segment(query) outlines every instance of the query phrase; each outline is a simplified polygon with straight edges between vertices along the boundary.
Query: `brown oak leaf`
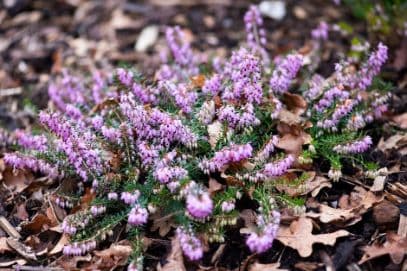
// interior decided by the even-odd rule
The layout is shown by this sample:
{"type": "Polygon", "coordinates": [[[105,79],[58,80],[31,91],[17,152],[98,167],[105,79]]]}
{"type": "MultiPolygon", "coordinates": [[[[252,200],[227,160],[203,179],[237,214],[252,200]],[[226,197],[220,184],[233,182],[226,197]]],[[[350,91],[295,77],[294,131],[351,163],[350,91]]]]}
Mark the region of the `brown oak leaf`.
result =
{"type": "Polygon", "coordinates": [[[281,226],[278,232],[277,239],[285,245],[297,250],[301,257],[309,257],[312,253],[312,248],[313,244],[318,243],[329,245],[334,245],[337,238],[348,236],[349,232],[345,230],[339,230],[335,232],[323,234],[313,234],[312,231],[313,227],[312,220],[303,216],[297,220],[292,222],[290,226],[286,226],[282,225],[281,226]]]}
{"type": "Polygon", "coordinates": [[[365,252],[362,258],[359,262],[359,264],[365,263],[366,261],[386,255],[389,255],[393,262],[397,264],[400,264],[407,253],[407,237],[403,237],[392,232],[387,233],[387,238],[385,244],[379,244],[375,243],[371,245],[367,246],[363,248],[364,252],[365,252]]]}

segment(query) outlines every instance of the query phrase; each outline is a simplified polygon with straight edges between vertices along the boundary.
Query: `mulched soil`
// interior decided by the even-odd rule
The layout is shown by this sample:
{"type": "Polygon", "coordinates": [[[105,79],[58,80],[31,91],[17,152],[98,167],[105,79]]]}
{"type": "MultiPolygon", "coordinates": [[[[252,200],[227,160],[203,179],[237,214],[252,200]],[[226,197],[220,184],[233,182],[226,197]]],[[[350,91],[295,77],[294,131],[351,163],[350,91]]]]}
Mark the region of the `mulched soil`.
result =
{"type": "MultiPolygon", "coordinates": [[[[135,67],[148,76],[153,74],[160,61],[158,55],[164,45],[163,32],[164,26],[178,24],[188,29],[194,48],[203,51],[223,52],[228,48],[236,47],[245,38],[243,16],[251,1],[214,0],[120,1],[109,0],[103,1],[64,0],[56,1],[41,1],[13,0],[0,5],[0,154],[12,150],[12,142],[7,142],[7,134],[15,129],[35,126],[35,109],[43,109],[48,106],[47,85],[51,77],[58,75],[67,66],[79,72],[88,72],[94,69],[108,70],[115,65],[127,65],[135,67]],[[160,36],[153,47],[142,53],[133,50],[140,31],[148,25],[159,25],[160,36]]],[[[397,231],[399,218],[388,225],[380,225],[372,209],[364,214],[360,222],[345,228],[352,233],[351,238],[341,239],[332,247],[316,244],[311,257],[302,259],[296,251],[276,241],[272,249],[261,255],[251,255],[238,229],[228,231],[225,238],[229,241],[218,258],[216,269],[210,269],[212,258],[219,248],[219,244],[212,244],[202,263],[201,270],[243,270],[256,260],[259,264],[280,261],[280,267],[294,270],[325,270],[325,266],[331,266],[338,270],[361,270],[351,264],[359,261],[363,255],[362,247],[377,239],[384,241],[383,233],[390,230],[397,231]]],[[[368,36],[365,23],[355,19],[345,6],[338,7],[326,0],[289,0],[287,4],[287,15],[281,22],[265,18],[265,25],[268,35],[267,49],[274,55],[301,48],[309,42],[310,32],[321,20],[331,23],[345,21],[352,26],[360,36],[368,36]]],[[[46,194],[48,189],[55,189],[55,185],[40,184],[26,187],[23,193],[0,194],[0,215],[7,219],[12,227],[19,228],[26,243],[34,245],[36,251],[55,245],[61,236],[57,233],[43,228],[38,215],[43,206],[44,196],[32,197],[32,192],[46,194]],[[28,226],[20,226],[24,218],[30,221],[28,226]]],[[[390,59],[384,70],[384,78],[393,82],[393,97],[391,103],[391,112],[379,131],[372,135],[376,145],[394,135],[394,116],[405,113],[407,105],[407,40],[391,40],[390,59]]],[[[406,215],[405,200],[397,192],[397,185],[407,186],[407,161],[405,146],[391,149],[377,148],[366,155],[368,159],[377,162],[380,166],[395,169],[388,177],[384,191],[380,192],[402,214],[406,215]]],[[[333,183],[332,188],[321,193],[314,200],[321,203],[338,202],[343,195],[351,193],[357,187],[370,187],[373,181],[355,177],[346,181],[333,183]]],[[[323,56],[326,66],[319,67],[318,72],[326,76],[332,72],[334,63],[350,48],[349,40],[339,35],[332,35],[324,48],[323,56]]],[[[171,247],[171,241],[163,240],[153,243],[146,252],[146,270],[154,270],[159,262],[163,265],[171,247]]],[[[401,270],[402,265],[406,268],[407,263],[394,264],[389,257],[385,256],[373,260],[364,266],[365,270],[401,270]]],[[[28,261],[31,266],[46,265],[61,260],[59,254],[49,257],[28,261]]],[[[0,262],[11,261],[16,257],[14,251],[3,252],[0,244],[0,262]]],[[[342,227],[330,223],[319,225],[321,232],[331,232],[342,227]]],[[[13,182],[10,172],[4,171],[1,176],[4,182],[13,182]]],[[[187,263],[189,270],[196,270],[197,266],[193,263],[187,263]]],[[[0,237],[7,236],[6,232],[0,226],[0,237]]],[[[148,237],[154,240],[161,237],[152,235],[148,237]]],[[[307,202],[307,206],[312,209],[312,202],[307,202]]],[[[367,129],[378,131],[375,126],[367,129]]],[[[327,166],[321,163],[321,169],[327,166]]]]}

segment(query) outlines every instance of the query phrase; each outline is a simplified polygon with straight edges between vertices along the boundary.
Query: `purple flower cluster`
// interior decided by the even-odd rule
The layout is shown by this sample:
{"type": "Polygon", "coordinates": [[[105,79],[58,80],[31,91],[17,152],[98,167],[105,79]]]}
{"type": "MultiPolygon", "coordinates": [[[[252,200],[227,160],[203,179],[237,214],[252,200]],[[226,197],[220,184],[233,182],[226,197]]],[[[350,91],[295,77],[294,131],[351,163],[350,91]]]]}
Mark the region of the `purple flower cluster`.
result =
{"type": "Polygon", "coordinates": [[[315,111],[321,112],[330,107],[334,102],[336,98],[340,101],[347,99],[348,99],[349,95],[349,92],[341,89],[337,87],[333,87],[324,93],[322,98],[318,101],[319,102],[313,106],[317,110],[315,111]]]}
{"type": "Polygon", "coordinates": [[[61,114],[57,113],[47,113],[43,111],[42,110],[39,114],[39,118],[40,122],[44,125],[52,132],[63,140],[65,141],[75,133],[73,128],[67,120],[67,119],[62,116],[61,114]]]}
{"type": "Polygon", "coordinates": [[[204,191],[196,192],[198,191],[190,191],[187,196],[186,199],[186,208],[188,212],[188,213],[192,218],[199,219],[204,219],[208,217],[212,213],[213,209],[213,202],[208,192],[204,191]]]}
{"type": "Polygon", "coordinates": [[[17,130],[16,132],[15,130],[15,136],[19,145],[29,150],[42,151],[42,152],[47,150],[47,138],[43,135],[41,135],[33,136],[21,130],[17,130]]]}
{"type": "Polygon", "coordinates": [[[95,249],[97,244],[96,241],[92,240],[94,241],[85,241],[85,242],[69,244],[64,246],[63,250],[63,254],[69,256],[80,256],[85,254],[95,249]]]}
{"type": "Polygon", "coordinates": [[[329,129],[333,131],[337,131],[338,130],[338,126],[337,126],[341,119],[351,113],[351,112],[355,105],[356,105],[360,102],[357,100],[352,100],[348,99],[342,104],[338,106],[337,107],[330,118],[318,121],[317,126],[322,128],[325,129],[329,129]]]}
{"type": "Polygon", "coordinates": [[[173,27],[168,27],[165,32],[167,43],[171,51],[173,57],[176,63],[181,66],[187,66],[191,65],[194,61],[194,56],[190,47],[190,44],[185,40],[184,34],[179,26],[173,27]]]}
{"type": "Polygon", "coordinates": [[[131,209],[131,210],[128,217],[128,223],[133,226],[138,226],[142,225],[146,223],[148,218],[148,213],[147,209],[144,208],[137,204],[131,209]]]}
{"type": "Polygon", "coordinates": [[[312,101],[316,98],[322,93],[323,89],[324,82],[324,78],[318,74],[314,74],[309,82],[309,88],[306,92],[304,96],[309,100],[312,101]]]}
{"type": "Polygon", "coordinates": [[[286,173],[289,168],[291,167],[295,160],[294,156],[292,155],[287,155],[287,157],[276,162],[267,163],[264,168],[263,173],[266,177],[273,177],[280,176],[286,173]]]}
{"type": "Polygon", "coordinates": [[[11,166],[15,169],[29,169],[35,172],[39,172],[51,178],[56,178],[64,176],[58,172],[58,168],[40,159],[19,155],[15,153],[4,153],[4,161],[7,165],[11,166]]]}
{"type": "Polygon", "coordinates": [[[280,219],[280,213],[277,211],[272,211],[272,220],[267,222],[266,221],[263,215],[258,215],[257,220],[259,231],[250,233],[246,241],[246,243],[250,250],[255,253],[262,253],[266,251],[271,248],[279,227],[280,219]]]}
{"type": "Polygon", "coordinates": [[[203,255],[203,246],[201,241],[193,234],[191,230],[187,231],[186,229],[182,228],[177,228],[176,233],[181,246],[181,248],[184,254],[192,261],[201,259],[203,255]]]}
{"type": "Polygon", "coordinates": [[[133,82],[133,77],[134,75],[132,71],[124,69],[125,68],[118,68],[116,71],[117,77],[120,83],[129,88],[132,86],[133,82]]]}
{"type": "MultiPolygon", "coordinates": [[[[389,109],[388,108],[387,104],[390,97],[390,96],[388,93],[387,95],[379,96],[376,95],[371,105],[372,115],[373,113],[374,118],[378,119],[382,117],[384,112],[385,112],[389,109]]],[[[368,122],[371,122],[367,120],[365,120],[368,122]]]]}
{"type": "Polygon", "coordinates": [[[66,109],[67,104],[78,104],[82,105],[86,103],[85,94],[85,89],[81,82],[81,79],[70,74],[64,69],[62,79],[56,83],[50,84],[48,91],[49,96],[51,100],[56,106],[60,110],[64,112],[66,109]]]}
{"type": "Polygon", "coordinates": [[[353,154],[365,152],[373,143],[371,137],[369,136],[365,136],[364,138],[342,145],[337,145],[332,149],[338,153],[345,154],[353,154]]]}
{"type": "Polygon", "coordinates": [[[381,68],[388,58],[388,47],[381,43],[379,43],[376,52],[371,53],[367,61],[363,63],[361,68],[359,71],[355,71],[347,67],[349,63],[336,64],[335,69],[338,82],[344,86],[347,86],[352,89],[354,88],[358,88],[362,90],[366,90],[372,83],[373,78],[380,73],[381,68]]]}
{"type": "Polygon", "coordinates": [[[109,200],[118,200],[118,194],[115,192],[109,192],[107,196],[109,200]]]}
{"type": "Polygon", "coordinates": [[[225,87],[222,98],[228,101],[246,101],[250,103],[258,104],[262,102],[263,92],[261,82],[261,63],[259,58],[242,47],[240,50],[233,52],[229,63],[227,63],[225,72],[233,83],[229,86],[225,87]]]}
{"type": "Polygon", "coordinates": [[[312,30],[311,33],[312,38],[316,40],[322,40],[324,41],[328,39],[328,33],[329,27],[327,23],[323,21],[319,23],[318,27],[312,30]]]}
{"type": "Polygon", "coordinates": [[[359,79],[358,87],[363,90],[364,90],[369,86],[370,86],[374,77],[379,74],[380,70],[383,65],[387,60],[388,56],[388,50],[387,46],[386,46],[381,43],[379,43],[376,52],[374,52],[370,55],[368,60],[362,68],[360,72],[359,79]]]}
{"type": "Polygon", "coordinates": [[[290,54],[279,63],[276,64],[276,67],[273,72],[270,81],[271,93],[281,94],[287,92],[292,80],[294,79],[302,65],[303,59],[301,55],[297,54],[290,54]]]}
{"type": "Polygon", "coordinates": [[[259,119],[255,116],[254,107],[252,104],[248,103],[241,108],[240,113],[233,106],[229,105],[224,106],[219,109],[218,115],[218,119],[223,122],[226,122],[230,128],[234,129],[238,129],[238,130],[250,127],[259,125],[260,123],[259,119]]]}
{"type": "Polygon", "coordinates": [[[65,199],[61,197],[56,197],[55,201],[54,201],[59,207],[64,208],[73,208],[73,206],[74,206],[72,202],[67,199],[65,199]]]}
{"type": "Polygon", "coordinates": [[[138,152],[138,157],[139,155],[140,159],[144,166],[146,166],[153,165],[158,158],[159,156],[159,151],[158,149],[153,147],[154,146],[149,146],[146,142],[142,142],[138,144],[137,148],[138,152]]]}
{"type": "Polygon", "coordinates": [[[222,84],[222,77],[218,74],[214,74],[213,76],[206,80],[205,81],[203,88],[202,86],[202,91],[204,94],[208,94],[212,96],[214,96],[218,94],[221,90],[222,84]]]}
{"type": "Polygon", "coordinates": [[[189,147],[194,147],[196,144],[197,138],[195,134],[191,132],[189,128],[183,125],[180,119],[173,118],[168,114],[156,108],[149,110],[143,106],[137,105],[132,94],[127,95],[122,95],[121,98],[120,108],[123,113],[129,120],[134,128],[137,132],[137,138],[138,142],[149,141],[153,143],[158,149],[167,148],[172,144],[170,143],[179,142],[189,147]]]}
{"type": "Polygon", "coordinates": [[[97,72],[99,71],[95,72],[94,72],[92,77],[93,81],[93,85],[91,89],[92,91],[92,96],[95,103],[98,104],[102,101],[104,95],[103,94],[103,90],[106,86],[106,83],[102,76],[101,72],[97,72]]]}
{"type": "Polygon", "coordinates": [[[262,162],[262,161],[266,161],[274,151],[275,147],[278,143],[279,139],[277,136],[272,136],[272,138],[265,144],[261,150],[257,152],[255,159],[256,160],[262,162]]]}
{"type": "Polygon", "coordinates": [[[159,89],[154,87],[144,87],[138,83],[134,82],[132,86],[132,91],[135,96],[141,103],[146,104],[156,104],[158,100],[157,96],[159,95],[159,89]]]}
{"type": "Polygon", "coordinates": [[[91,218],[90,214],[84,211],[83,212],[77,213],[74,215],[68,216],[66,217],[61,225],[61,228],[65,234],[73,235],[76,234],[79,229],[82,229],[86,227],[89,223],[91,218]]]}
{"type": "Polygon", "coordinates": [[[233,201],[225,201],[223,202],[222,202],[221,206],[221,210],[226,213],[228,213],[235,209],[235,202],[233,201]]]}
{"type": "Polygon", "coordinates": [[[224,170],[226,166],[232,163],[236,163],[241,161],[247,159],[252,156],[253,147],[249,144],[243,145],[233,145],[226,147],[219,151],[215,153],[214,157],[208,160],[203,160],[200,164],[201,169],[208,174],[211,172],[220,171],[224,170]]]}
{"type": "Polygon", "coordinates": [[[106,206],[101,206],[103,205],[97,206],[95,205],[90,208],[90,210],[91,214],[96,217],[97,216],[98,216],[106,212],[106,206]]]}
{"type": "Polygon", "coordinates": [[[138,199],[139,199],[140,195],[140,191],[137,190],[132,193],[128,192],[122,192],[121,195],[120,199],[124,201],[125,204],[131,205],[135,204],[138,199]]]}
{"type": "Polygon", "coordinates": [[[171,82],[164,82],[166,83],[162,83],[162,84],[164,88],[167,92],[174,100],[176,105],[181,109],[183,113],[191,113],[193,105],[194,105],[198,97],[197,93],[188,88],[186,84],[182,83],[177,84],[177,85],[171,82]]]}
{"type": "Polygon", "coordinates": [[[245,25],[247,36],[247,42],[250,48],[256,49],[259,46],[265,46],[267,42],[266,37],[266,33],[263,27],[263,20],[261,16],[260,12],[257,6],[253,5],[251,5],[248,11],[245,13],[244,18],[245,25]]]}
{"type": "Polygon", "coordinates": [[[364,117],[361,114],[357,113],[350,117],[346,125],[346,129],[352,131],[356,131],[362,128],[366,125],[366,121],[364,117]]]}
{"type": "Polygon", "coordinates": [[[154,172],[154,176],[159,182],[163,184],[167,184],[167,183],[180,180],[187,177],[187,171],[181,167],[175,166],[165,166],[161,167],[156,167],[155,171],[154,172]]]}
{"type": "Polygon", "coordinates": [[[108,140],[114,143],[116,143],[120,144],[121,140],[121,131],[118,129],[112,127],[108,127],[104,125],[101,128],[102,135],[108,140]]]}

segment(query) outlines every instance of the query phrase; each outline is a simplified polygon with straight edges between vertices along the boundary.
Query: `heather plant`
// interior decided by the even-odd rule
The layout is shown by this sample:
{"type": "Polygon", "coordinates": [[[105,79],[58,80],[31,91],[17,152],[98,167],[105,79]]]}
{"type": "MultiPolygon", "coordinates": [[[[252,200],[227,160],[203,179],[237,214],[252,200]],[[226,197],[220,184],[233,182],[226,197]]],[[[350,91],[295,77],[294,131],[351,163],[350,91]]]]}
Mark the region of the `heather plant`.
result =
{"type": "MultiPolygon", "coordinates": [[[[202,258],[208,242],[225,242],[226,230],[236,227],[242,200],[251,201],[256,208],[256,221],[245,233],[246,243],[251,252],[262,253],[271,248],[279,226],[281,208],[302,204],[304,200],[291,198],[278,192],[274,185],[289,172],[320,159],[330,162],[329,178],[340,180],[342,162],[349,159],[363,166],[362,154],[372,146],[372,139],[362,130],[366,125],[381,117],[386,110],[388,94],[378,91],[379,85],[374,80],[387,58],[387,47],[381,43],[360,64],[345,60],[335,66],[335,71],[328,79],[316,74],[309,75],[302,53],[294,52],[271,59],[265,47],[266,37],[259,11],[253,5],[246,15],[247,46],[232,51],[229,58],[209,61],[200,53],[193,51],[179,27],[168,27],[165,34],[169,50],[162,54],[163,63],[152,80],[133,70],[120,68],[111,74],[96,73],[90,78],[75,76],[67,71],[50,85],[48,92],[56,110],[40,112],[39,119],[45,130],[43,134],[34,136],[20,131],[15,135],[22,148],[22,152],[6,154],[4,160],[17,170],[29,169],[56,180],[74,182],[76,189],[70,194],[57,193],[51,197],[56,204],[70,213],[60,225],[71,241],[63,250],[65,255],[83,255],[96,248],[114,233],[115,229],[126,224],[127,239],[131,241],[134,248],[129,270],[141,270],[143,262],[142,236],[151,232],[155,218],[164,219],[176,228],[163,234],[169,237],[176,236],[187,259],[194,261],[202,258]],[[295,152],[286,151],[279,143],[283,136],[281,125],[308,134],[311,139],[295,152]],[[78,199],[87,192],[95,197],[88,208],[80,208],[78,199]],[[298,114],[288,105],[293,96],[307,106],[298,114]]],[[[313,33],[314,38],[325,38],[324,33],[313,33]]]]}

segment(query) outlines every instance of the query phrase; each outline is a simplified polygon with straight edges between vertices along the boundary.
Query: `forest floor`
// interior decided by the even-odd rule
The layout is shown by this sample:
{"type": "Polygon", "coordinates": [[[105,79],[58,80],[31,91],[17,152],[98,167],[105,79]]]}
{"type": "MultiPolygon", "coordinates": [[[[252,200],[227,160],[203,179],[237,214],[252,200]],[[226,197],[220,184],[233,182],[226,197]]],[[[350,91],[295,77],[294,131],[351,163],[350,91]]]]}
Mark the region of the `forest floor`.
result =
{"type": "MultiPolygon", "coordinates": [[[[201,0],[89,1],[80,0],[38,1],[14,0],[6,7],[0,9],[0,155],[12,150],[12,131],[36,126],[36,112],[48,106],[47,88],[50,79],[67,67],[85,73],[97,68],[105,72],[118,65],[134,66],[148,76],[152,76],[160,62],[159,53],[165,44],[163,30],[165,26],[177,24],[185,28],[194,48],[202,51],[226,54],[227,49],[237,47],[245,37],[243,15],[251,1],[240,0],[201,0]],[[135,50],[141,31],[147,27],[158,29],[159,34],[148,49],[140,51],[135,50]]],[[[376,146],[367,154],[382,168],[387,168],[388,175],[366,180],[359,172],[346,172],[346,177],[339,182],[319,183],[317,189],[323,192],[309,195],[306,201],[307,210],[314,210],[314,221],[308,218],[299,225],[303,231],[309,225],[309,232],[297,231],[298,246],[314,243],[311,256],[304,258],[296,251],[277,241],[269,252],[260,255],[252,254],[244,247],[244,240],[238,231],[229,233],[230,242],[223,246],[213,246],[198,267],[192,264],[187,268],[205,270],[350,270],[369,270],[407,270],[405,255],[407,248],[407,133],[395,132],[407,128],[407,38],[383,40],[390,45],[390,56],[382,76],[393,84],[390,112],[381,123],[380,132],[372,135],[376,146]],[[323,231],[335,232],[346,229],[349,237],[339,239],[332,247],[317,243],[325,237],[311,234],[313,226],[323,231]]],[[[13,268],[18,266],[19,270],[46,270],[42,266],[49,268],[104,270],[121,269],[127,258],[113,248],[98,251],[92,256],[70,257],[60,256],[64,241],[56,226],[64,214],[49,202],[48,195],[59,187],[28,172],[14,175],[0,157],[0,268],[13,268]]],[[[379,38],[369,35],[364,22],[354,18],[348,9],[325,0],[286,1],[286,14],[282,20],[265,19],[265,27],[269,34],[266,48],[274,55],[307,47],[311,31],[321,20],[333,24],[344,21],[353,27],[355,32],[375,43],[379,38]]],[[[325,65],[316,70],[323,75],[331,74],[335,64],[351,46],[349,40],[333,35],[324,47],[322,54],[325,65]]],[[[158,234],[146,252],[146,270],[154,270],[159,262],[164,264],[171,250],[171,240],[159,240],[158,234]]]]}

